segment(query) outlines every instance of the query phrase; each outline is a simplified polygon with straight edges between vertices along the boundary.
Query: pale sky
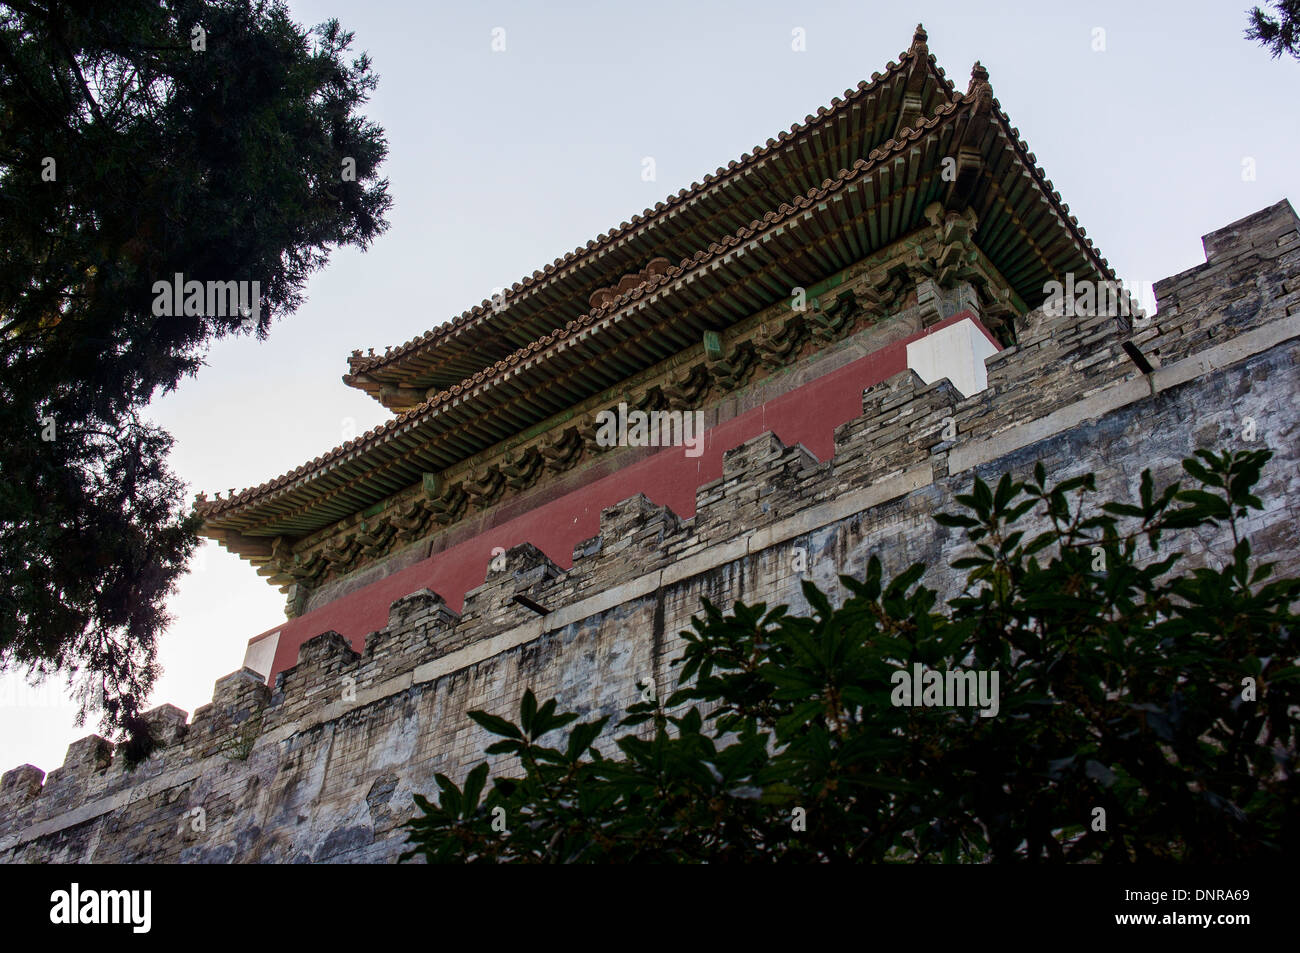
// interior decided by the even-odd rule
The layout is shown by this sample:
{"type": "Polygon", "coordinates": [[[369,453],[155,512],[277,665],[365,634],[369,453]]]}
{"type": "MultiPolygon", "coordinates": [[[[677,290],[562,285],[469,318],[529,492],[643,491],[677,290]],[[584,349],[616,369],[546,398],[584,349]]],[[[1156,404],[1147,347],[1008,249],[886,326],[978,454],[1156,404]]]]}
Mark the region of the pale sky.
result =
{"type": "MultiPolygon", "coordinates": [[[[988,69],[995,94],[1080,222],[1122,278],[1146,284],[1203,262],[1200,235],[1286,197],[1300,205],[1300,61],[1278,59],[1242,37],[1248,2],[1233,2],[848,3],[817,0],[493,3],[303,0],[289,4],[297,20],[308,25],[336,16],[372,57],[381,82],[365,113],[388,132],[393,227],[366,254],[345,250],[311,281],[304,306],[275,325],[266,343],[240,337],[214,345],[200,374],[151,407],[153,418],[177,438],[171,465],[195,492],[246,488],[281,474],[381,422],[388,414],[376,401],[340,382],[351,349],[397,345],[450,318],[788,128],[900,56],[921,19],[939,64],[962,92],[976,58],[988,69]],[[654,158],[657,181],[642,180],[643,158],[654,158]],[[506,50],[492,52],[492,30],[505,29],[506,50]],[[806,51],[791,50],[794,29],[804,30],[806,51]]],[[[282,622],[284,597],[235,556],[206,542],[168,606],[176,619],[159,645],[163,673],[151,701],[193,710],[210,700],[213,682],[240,666],[247,639],[282,622]]],[[[76,728],[61,683],[35,691],[10,674],[0,678],[0,771],[30,762],[47,771],[61,765],[67,745],[97,727],[76,728]]]]}

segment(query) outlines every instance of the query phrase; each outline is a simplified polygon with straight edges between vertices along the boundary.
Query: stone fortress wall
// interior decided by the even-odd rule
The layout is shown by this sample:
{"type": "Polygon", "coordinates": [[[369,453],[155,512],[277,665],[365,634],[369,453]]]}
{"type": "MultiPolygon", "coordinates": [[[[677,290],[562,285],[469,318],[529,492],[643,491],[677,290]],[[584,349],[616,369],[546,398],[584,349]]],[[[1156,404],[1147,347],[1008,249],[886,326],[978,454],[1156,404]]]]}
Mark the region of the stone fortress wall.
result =
{"type": "MultiPolygon", "coordinates": [[[[514,716],[525,688],[584,713],[620,715],[650,678],[661,693],[671,690],[678,635],[706,597],[725,608],[737,599],[806,607],[799,582],[808,577],[836,597],[838,573],[860,575],[874,552],[892,575],[918,559],[931,566],[926,581],[950,598],[962,582],[948,567],[963,539],[932,521],[979,475],[991,481],[1007,470],[1022,478],[1042,459],[1053,481],[1093,470],[1101,494],[1130,497],[1145,467],[1161,482],[1181,477],[1180,461],[1201,445],[1269,447],[1276,451],[1260,491],[1269,508],[1247,524],[1256,552],[1290,575],[1300,571],[1295,525],[1300,514],[1300,220],[1285,200],[1204,237],[1207,262],[1156,284],[1157,314],[1139,322],[1030,312],[1019,324],[1019,344],[988,358],[988,389],[964,398],[946,379],[927,385],[909,369],[864,392],[862,416],[837,429],[834,456],[825,462],[766,433],[727,452],[722,478],[702,487],[689,521],[639,495],[602,512],[599,535],[575,548],[573,567],[563,571],[530,544],[516,546],[455,614],[427,589],[393,602],[387,627],[369,636],[362,654],[330,631],[303,645],[296,665],[268,684],[248,668],[218,680],[212,701],[192,716],[166,704],[150,713],[162,745],[149,760],[129,771],[107,741],[94,735],[70,745],[64,764],[47,775],[29,765],[6,772],[0,782],[0,859],[9,862],[389,862],[400,854],[414,793],[431,793],[438,771],[459,780],[480,758],[488,739],[465,715],[476,708],[514,716]]],[[[1206,539],[1191,560],[1214,558],[1222,540],[1206,539]]]]}

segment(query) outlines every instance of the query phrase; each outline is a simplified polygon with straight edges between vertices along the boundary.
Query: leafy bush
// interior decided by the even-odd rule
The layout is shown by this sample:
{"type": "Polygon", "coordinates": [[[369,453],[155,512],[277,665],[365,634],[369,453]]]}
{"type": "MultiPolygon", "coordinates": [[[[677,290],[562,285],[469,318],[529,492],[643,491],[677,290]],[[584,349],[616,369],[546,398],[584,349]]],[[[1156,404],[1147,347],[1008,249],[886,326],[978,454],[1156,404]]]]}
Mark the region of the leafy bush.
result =
{"type": "Polygon", "coordinates": [[[919,563],[887,582],[874,555],[863,579],[840,576],[847,595],[838,608],[809,581],[803,584],[812,615],[738,602],[728,614],[707,602],[686,633],[675,695],[631,706],[607,755],[596,747],[608,718],[585,723],[526,692],[517,723],[479,710],[470,717],[499,739],[485,752],[522,771],[489,779],[487,762],[472,769],[462,788],[440,774],[437,804],[417,795],[406,859],[452,862],[790,861],[794,862],[1233,861],[1294,855],[1297,844],[1297,679],[1294,605],[1300,580],[1271,578],[1271,566],[1254,562],[1242,521],[1263,503],[1252,493],[1271,452],[1199,453],[1182,464],[1197,488],[1157,487],[1144,471],[1137,503],[1096,503],[1092,473],[1048,486],[1041,463],[1028,483],[1004,476],[993,489],[977,478],[959,513],[938,515],[937,522],[964,532],[972,546],[952,567],[968,573],[964,591],[942,608],[919,563]],[[998,673],[998,707],[899,705],[899,675],[918,663],[929,671],[998,673]],[[1232,544],[1215,566],[1188,568],[1170,545],[1200,530],[1232,544]]]}

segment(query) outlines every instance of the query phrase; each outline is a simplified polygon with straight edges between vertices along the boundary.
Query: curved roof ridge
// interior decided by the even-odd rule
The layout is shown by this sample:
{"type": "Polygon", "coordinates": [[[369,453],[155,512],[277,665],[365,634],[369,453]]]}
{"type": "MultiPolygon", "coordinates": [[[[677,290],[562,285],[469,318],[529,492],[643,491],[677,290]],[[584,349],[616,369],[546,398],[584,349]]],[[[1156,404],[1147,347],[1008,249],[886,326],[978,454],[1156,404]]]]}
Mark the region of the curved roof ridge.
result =
{"type": "Polygon", "coordinates": [[[196,510],[205,517],[214,516],[253,501],[291,482],[306,476],[345,455],[360,450],[436,411],[439,406],[488,382],[526,358],[622,309],[630,303],[814,204],[870,170],[885,159],[903,150],[965,106],[975,102],[975,96],[963,95],[938,108],[934,115],[871,151],[866,159],[859,158],[835,177],[765,214],[762,220],[755,220],[667,269],[664,273],[571,321],[480,370],[457,384],[440,391],[416,406],[282,475],[223,499],[210,500],[204,493],[197,497],[196,510]]]}
{"type": "MultiPolygon", "coordinates": [[[[918,56],[933,70],[941,88],[948,92],[950,104],[961,96],[924,44],[924,31],[918,26],[918,36],[908,50],[901,54],[898,62],[890,61],[883,72],[872,72],[870,81],[860,81],[855,88],[845,90],[843,99],[838,96],[832,98],[830,108],[819,106],[816,114],[808,114],[803,123],[793,123],[788,131],[782,131],[762,145],[757,145],[723,167],[669,196],[626,221],[567,253],[502,290],[501,299],[505,301],[555,275],[690,199],[702,194],[804,132],[829,121],[854,102],[868,95],[885,80],[899,73],[918,56]]],[[[488,299],[449,320],[381,354],[362,355],[356,350],[349,360],[349,373],[343,377],[346,383],[352,383],[356,376],[397,359],[413,350],[433,342],[500,308],[488,299]]]]}

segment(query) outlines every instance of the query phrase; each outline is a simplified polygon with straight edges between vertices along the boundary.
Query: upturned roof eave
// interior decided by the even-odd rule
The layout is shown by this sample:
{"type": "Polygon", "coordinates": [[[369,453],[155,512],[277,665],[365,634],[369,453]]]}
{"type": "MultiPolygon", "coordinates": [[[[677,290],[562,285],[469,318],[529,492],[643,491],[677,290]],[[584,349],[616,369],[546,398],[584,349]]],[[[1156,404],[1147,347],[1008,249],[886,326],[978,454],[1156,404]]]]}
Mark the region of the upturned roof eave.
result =
{"type": "MultiPolygon", "coordinates": [[[[772,139],[688,188],[679,191],[620,226],[594,239],[504,290],[496,306],[486,300],[455,318],[378,356],[354,356],[342,381],[376,397],[387,406],[395,405],[380,392],[384,387],[408,388],[415,377],[427,379],[437,371],[423,363],[429,355],[463,340],[465,351],[471,351],[481,334],[497,334],[515,318],[509,312],[530,298],[573,279],[585,270],[596,269],[585,281],[617,280],[621,276],[616,267],[602,266],[602,259],[649,232],[671,217],[685,215],[708,204],[740,178],[755,173],[785,152],[794,151],[867,97],[880,93],[894,83],[906,82],[913,64],[918,62],[927,82],[921,93],[927,98],[941,93],[949,103],[960,96],[925,44],[924,31],[919,28],[912,46],[881,72],[826,106],[772,139]]],[[[530,320],[545,314],[550,306],[543,306],[530,320]]],[[[662,254],[665,250],[646,249],[646,255],[662,254]]],[[[447,354],[448,361],[464,356],[457,352],[447,354]]],[[[415,385],[419,390],[431,385],[424,383],[415,385]]]]}
{"type": "MultiPolygon", "coordinates": [[[[225,500],[209,501],[199,506],[208,530],[221,531],[231,529],[257,534],[258,511],[269,514],[264,505],[294,497],[307,509],[314,504],[303,494],[322,476],[359,461],[365,461],[362,472],[385,464],[375,456],[384,445],[423,428],[426,423],[472,402],[487,412],[494,388],[517,374],[542,366],[555,349],[568,346],[565,342],[575,334],[588,335],[598,332],[601,326],[617,320],[621,311],[634,306],[641,295],[640,291],[609,312],[594,311],[588,316],[514,354],[511,361],[503,362],[449,390],[409,412],[279,478],[225,500]]],[[[691,271],[731,251],[740,239],[732,237],[728,242],[686,260],[652,290],[680,281],[691,271]]],[[[860,169],[856,163],[851,178],[877,173],[887,161],[917,144],[914,139],[899,143],[860,169]]],[[[797,206],[783,206],[787,211],[762,227],[768,230],[824,200],[815,190],[797,206]]],[[[1068,209],[1052,198],[1049,181],[1039,174],[1034,176],[1035,187],[1055,209],[1058,219],[1069,227],[1068,209]]],[[[1004,137],[1016,150],[1021,163],[1027,165],[1030,155],[998,109],[998,121],[1004,137]]],[[[1103,275],[1110,269],[1087,241],[1079,237],[1074,243],[1082,260],[1091,261],[1103,275]]],[[[357,509],[391,494],[381,488],[357,505],[357,509]]],[[[923,125],[938,126],[942,118],[955,122],[960,110],[954,107],[945,117],[937,117],[923,125]]],[[[932,133],[934,129],[918,131],[918,137],[932,133]]],[[[263,525],[275,523],[268,518],[263,525]]]]}

